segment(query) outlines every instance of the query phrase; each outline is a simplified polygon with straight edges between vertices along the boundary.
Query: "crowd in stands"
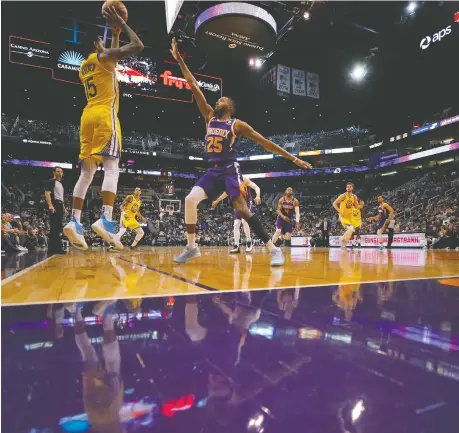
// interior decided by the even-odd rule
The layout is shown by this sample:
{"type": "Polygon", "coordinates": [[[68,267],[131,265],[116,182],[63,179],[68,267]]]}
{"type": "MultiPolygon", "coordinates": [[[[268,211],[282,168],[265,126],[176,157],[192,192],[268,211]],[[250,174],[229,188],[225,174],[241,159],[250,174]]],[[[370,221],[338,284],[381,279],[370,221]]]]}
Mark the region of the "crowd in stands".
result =
{"type": "MultiPolygon", "coordinates": [[[[370,136],[368,130],[353,126],[327,131],[280,134],[268,137],[274,142],[292,152],[298,152],[302,150],[325,149],[344,147],[367,144],[370,136]]],[[[2,112],[2,135],[49,142],[58,145],[79,147],[79,126],[68,122],[64,123],[54,123],[42,120],[25,119],[19,116],[13,117],[2,112]]],[[[182,153],[201,155],[204,150],[203,138],[181,137],[171,137],[157,134],[153,132],[146,132],[124,129],[123,134],[124,147],[146,151],[157,151],[169,153],[182,153]]],[[[238,155],[243,156],[266,154],[265,150],[250,140],[242,139],[239,144],[238,155]]]]}
{"type": "MultiPolygon", "coordinates": [[[[405,176],[389,181],[381,178],[356,185],[356,194],[365,201],[361,233],[376,233],[375,224],[366,222],[366,217],[377,214],[377,195],[384,194],[389,204],[396,210],[395,232],[424,232],[436,248],[459,247],[459,200],[457,192],[459,188],[458,173],[452,169],[425,173],[413,178],[406,187],[394,188],[408,180],[405,176]]],[[[2,187],[2,250],[21,251],[25,248],[38,251],[47,249],[47,235],[49,231],[48,213],[42,188],[36,184],[22,184],[21,196],[2,187]]],[[[291,179],[287,182],[294,184],[295,195],[300,201],[300,230],[294,234],[320,238],[322,218],[327,217],[331,227],[330,234],[342,234],[342,229],[331,203],[343,189],[342,181],[337,180],[326,182],[308,182],[300,178],[296,182],[291,179]]],[[[159,208],[160,188],[156,188],[149,200],[143,200],[141,212],[149,221],[144,230],[146,234],[141,243],[147,245],[183,245],[185,241],[185,224],[183,211],[170,215],[159,208]]],[[[225,201],[213,210],[208,202],[202,203],[198,211],[198,223],[197,240],[202,245],[228,245],[232,244],[233,222],[233,211],[229,202],[225,201]]],[[[264,179],[261,183],[263,203],[255,210],[263,225],[272,236],[275,230],[277,193],[284,191],[286,184],[278,179],[264,179]]],[[[99,218],[101,203],[98,197],[89,201],[83,214],[82,220],[85,226],[88,244],[94,246],[101,245],[101,240],[90,229],[90,224],[99,218]]],[[[120,213],[119,207],[124,197],[118,196],[113,218],[119,221],[120,213]]],[[[133,241],[134,233],[127,231],[122,240],[127,246],[133,241]]],[[[176,191],[175,199],[183,200],[187,189],[176,191]]],[[[71,196],[66,194],[65,207],[71,209],[71,196]]],[[[70,192],[73,185],[66,185],[66,190],[70,192]]],[[[254,236],[255,245],[261,243],[254,236]]]]}

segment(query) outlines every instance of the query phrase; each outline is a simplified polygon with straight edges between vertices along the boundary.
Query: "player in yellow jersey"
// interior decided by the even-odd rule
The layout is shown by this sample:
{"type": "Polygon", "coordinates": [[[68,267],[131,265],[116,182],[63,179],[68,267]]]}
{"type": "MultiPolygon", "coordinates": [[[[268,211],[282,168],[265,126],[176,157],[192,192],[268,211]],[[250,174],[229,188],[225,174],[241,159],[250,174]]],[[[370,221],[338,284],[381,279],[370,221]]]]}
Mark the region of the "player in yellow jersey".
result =
{"type": "Polygon", "coordinates": [[[135,248],[143,237],[144,236],[144,232],[137,219],[146,222],[146,219],[140,214],[141,200],[140,202],[141,192],[141,188],[135,188],[134,194],[127,196],[120,207],[121,209],[120,229],[116,236],[121,242],[121,237],[123,236],[127,229],[129,229],[136,232],[136,236],[130,248],[135,248]]]}
{"type": "Polygon", "coordinates": [[[354,210],[359,207],[359,204],[356,196],[353,192],[354,188],[354,183],[348,182],[346,186],[346,192],[342,194],[334,201],[333,206],[338,213],[339,217],[341,223],[345,229],[345,232],[341,238],[340,244],[342,249],[346,249],[346,246],[355,230],[354,224],[357,222],[353,218],[354,210]]]}
{"type": "Polygon", "coordinates": [[[119,161],[121,150],[121,133],[119,121],[117,116],[119,103],[119,89],[115,70],[117,63],[120,59],[125,59],[137,54],[143,49],[143,44],[135,33],[116,12],[114,8],[106,8],[102,14],[112,29],[112,39],[111,48],[105,48],[103,42],[98,36],[91,39],[93,52],[81,63],[79,77],[83,85],[87,100],[87,104],[82,114],[80,128],[80,147],[81,173],[73,191],[72,221],[64,227],[64,232],[73,246],[84,251],[88,248],[83,235],[83,227],[81,223],[81,213],[86,194],[99,164],[104,164],[104,178],[102,186],[102,197],[103,205],[101,218],[92,225],[92,229],[108,243],[118,249],[123,249],[122,245],[115,233],[115,223],[112,219],[113,208],[116,196],[119,173],[119,161]],[[130,42],[119,49],[119,39],[122,29],[127,33],[130,42]]]}

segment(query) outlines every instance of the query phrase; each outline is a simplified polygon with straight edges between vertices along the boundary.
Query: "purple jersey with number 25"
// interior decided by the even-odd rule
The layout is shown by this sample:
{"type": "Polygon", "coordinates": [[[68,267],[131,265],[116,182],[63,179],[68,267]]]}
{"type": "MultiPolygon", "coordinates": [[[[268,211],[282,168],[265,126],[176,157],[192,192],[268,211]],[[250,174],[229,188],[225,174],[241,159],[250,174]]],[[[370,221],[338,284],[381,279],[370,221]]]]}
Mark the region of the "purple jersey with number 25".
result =
{"type": "Polygon", "coordinates": [[[237,141],[237,138],[234,132],[234,124],[237,119],[230,119],[223,121],[221,121],[213,117],[208,124],[207,131],[205,138],[205,147],[206,145],[205,154],[208,161],[212,163],[229,162],[235,162],[236,158],[235,145],[237,141]]]}

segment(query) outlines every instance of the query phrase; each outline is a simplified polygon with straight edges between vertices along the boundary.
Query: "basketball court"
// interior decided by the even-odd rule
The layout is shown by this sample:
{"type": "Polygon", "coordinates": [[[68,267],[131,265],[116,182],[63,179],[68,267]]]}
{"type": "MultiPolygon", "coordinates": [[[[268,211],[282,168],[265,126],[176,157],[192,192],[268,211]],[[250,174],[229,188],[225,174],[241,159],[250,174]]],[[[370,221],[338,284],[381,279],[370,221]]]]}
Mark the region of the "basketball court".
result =
{"type": "Polygon", "coordinates": [[[142,247],[135,251],[108,252],[103,249],[94,249],[85,253],[73,250],[67,255],[58,255],[47,258],[36,253],[6,257],[2,262],[2,305],[14,305],[65,302],[82,300],[135,298],[226,291],[259,290],[371,282],[455,277],[459,276],[459,252],[412,249],[393,249],[380,252],[375,249],[363,249],[345,252],[335,248],[328,249],[316,248],[293,248],[283,250],[287,261],[283,267],[275,268],[269,267],[270,256],[263,248],[255,248],[252,254],[229,255],[227,247],[201,247],[201,258],[182,265],[173,264],[173,258],[183,249],[179,247],[142,247]]]}

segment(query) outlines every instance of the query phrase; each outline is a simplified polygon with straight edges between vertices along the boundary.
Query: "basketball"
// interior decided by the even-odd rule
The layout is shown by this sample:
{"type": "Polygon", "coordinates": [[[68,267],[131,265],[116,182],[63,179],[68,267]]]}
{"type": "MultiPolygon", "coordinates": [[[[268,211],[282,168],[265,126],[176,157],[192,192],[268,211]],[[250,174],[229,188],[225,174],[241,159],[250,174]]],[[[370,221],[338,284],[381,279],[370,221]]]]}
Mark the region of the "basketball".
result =
{"type": "Polygon", "coordinates": [[[116,0],[106,0],[102,7],[102,13],[106,8],[110,7],[114,7],[116,11],[125,22],[127,22],[128,18],[128,12],[126,7],[122,1],[116,0]]]}

